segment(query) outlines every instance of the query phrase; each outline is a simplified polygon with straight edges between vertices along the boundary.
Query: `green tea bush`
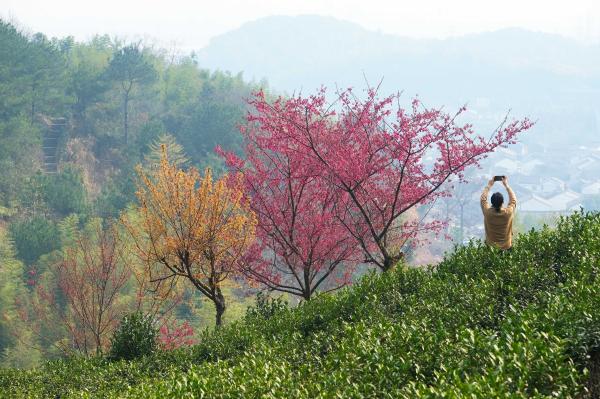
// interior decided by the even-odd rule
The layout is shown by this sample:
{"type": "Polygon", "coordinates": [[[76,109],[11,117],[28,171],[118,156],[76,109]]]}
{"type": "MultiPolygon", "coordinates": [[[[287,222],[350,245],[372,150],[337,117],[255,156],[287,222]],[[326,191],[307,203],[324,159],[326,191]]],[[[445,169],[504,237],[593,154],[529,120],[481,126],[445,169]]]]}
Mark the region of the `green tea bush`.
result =
{"type": "Polygon", "coordinates": [[[600,395],[589,381],[598,381],[598,367],[592,362],[600,348],[600,215],[592,213],[578,213],[559,221],[555,229],[546,228],[519,236],[512,252],[501,252],[477,242],[458,248],[437,265],[424,269],[399,268],[393,272],[367,275],[360,282],[333,295],[321,295],[292,309],[265,300],[250,310],[245,318],[216,331],[203,331],[197,346],[167,354],[160,352],[132,361],[112,362],[71,360],[47,365],[31,371],[0,370],[0,387],[15,397],[30,397],[23,393],[30,389],[33,397],[58,396],[62,397],[197,398],[493,398],[592,398],[600,395]],[[76,375],[68,379],[71,368],[76,375]]]}
{"type": "Polygon", "coordinates": [[[275,314],[288,309],[288,302],[280,297],[270,297],[262,292],[258,292],[256,296],[256,302],[254,306],[250,306],[246,311],[245,317],[247,321],[256,320],[265,321],[271,319],[275,314]]]}
{"type": "Polygon", "coordinates": [[[130,360],[151,354],[157,350],[158,346],[157,342],[158,330],[152,318],[137,312],[123,317],[118,328],[111,339],[111,345],[109,358],[115,360],[125,359],[130,360]]]}

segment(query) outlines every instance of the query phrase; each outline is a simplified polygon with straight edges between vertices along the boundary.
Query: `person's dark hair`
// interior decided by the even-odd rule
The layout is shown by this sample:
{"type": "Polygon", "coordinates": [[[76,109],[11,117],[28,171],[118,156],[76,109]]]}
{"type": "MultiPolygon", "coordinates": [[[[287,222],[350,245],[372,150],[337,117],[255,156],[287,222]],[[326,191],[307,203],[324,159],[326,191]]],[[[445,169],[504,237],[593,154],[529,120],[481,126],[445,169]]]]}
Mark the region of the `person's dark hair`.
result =
{"type": "Polygon", "coordinates": [[[500,192],[495,192],[491,197],[491,201],[492,207],[496,209],[497,212],[499,212],[504,201],[503,196],[500,192]]]}

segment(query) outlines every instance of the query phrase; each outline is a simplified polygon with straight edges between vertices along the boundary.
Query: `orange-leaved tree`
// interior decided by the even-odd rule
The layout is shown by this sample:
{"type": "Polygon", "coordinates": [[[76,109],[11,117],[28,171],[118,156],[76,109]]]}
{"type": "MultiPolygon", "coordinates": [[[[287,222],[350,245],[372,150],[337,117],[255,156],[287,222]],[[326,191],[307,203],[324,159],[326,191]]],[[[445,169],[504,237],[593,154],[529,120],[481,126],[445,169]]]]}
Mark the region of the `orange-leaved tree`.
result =
{"type": "Polygon", "coordinates": [[[207,168],[203,177],[195,167],[185,171],[168,162],[165,151],[159,168],[148,175],[141,167],[137,168],[139,178],[137,196],[139,203],[136,210],[138,215],[134,223],[131,218],[124,217],[123,221],[133,239],[137,253],[145,261],[148,281],[156,285],[158,292],[165,292],[164,287],[175,287],[179,281],[189,281],[200,293],[213,302],[216,310],[216,325],[220,327],[226,306],[222,290],[223,282],[235,274],[239,262],[254,238],[256,219],[244,198],[241,180],[230,179],[226,176],[213,182],[211,170],[207,168]]]}

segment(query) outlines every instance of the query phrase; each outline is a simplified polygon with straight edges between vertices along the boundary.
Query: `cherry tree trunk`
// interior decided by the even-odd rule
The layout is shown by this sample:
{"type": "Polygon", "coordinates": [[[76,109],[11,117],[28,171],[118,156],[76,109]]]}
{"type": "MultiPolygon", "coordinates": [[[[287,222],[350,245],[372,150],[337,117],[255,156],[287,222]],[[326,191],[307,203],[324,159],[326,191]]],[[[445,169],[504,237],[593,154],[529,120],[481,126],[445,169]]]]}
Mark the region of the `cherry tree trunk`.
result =
{"type": "Polygon", "coordinates": [[[218,328],[222,326],[222,317],[226,309],[225,299],[219,287],[218,289],[217,287],[215,296],[213,300],[215,306],[216,312],[216,327],[218,328]]]}

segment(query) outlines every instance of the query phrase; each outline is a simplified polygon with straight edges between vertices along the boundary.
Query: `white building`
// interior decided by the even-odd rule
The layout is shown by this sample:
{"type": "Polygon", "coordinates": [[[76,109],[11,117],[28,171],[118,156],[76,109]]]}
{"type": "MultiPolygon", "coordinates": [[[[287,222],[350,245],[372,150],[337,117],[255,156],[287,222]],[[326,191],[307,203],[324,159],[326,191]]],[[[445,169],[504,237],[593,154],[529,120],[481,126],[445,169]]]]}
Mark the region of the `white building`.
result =
{"type": "Polygon", "coordinates": [[[518,211],[526,212],[545,213],[566,213],[577,210],[581,205],[581,195],[575,192],[568,190],[560,193],[549,198],[545,198],[534,194],[528,199],[518,204],[517,207],[518,211]]]}
{"type": "Polygon", "coordinates": [[[596,181],[596,182],[591,183],[584,186],[581,191],[583,195],[599,195],[600,193],[600,181],[596,181]]]}

